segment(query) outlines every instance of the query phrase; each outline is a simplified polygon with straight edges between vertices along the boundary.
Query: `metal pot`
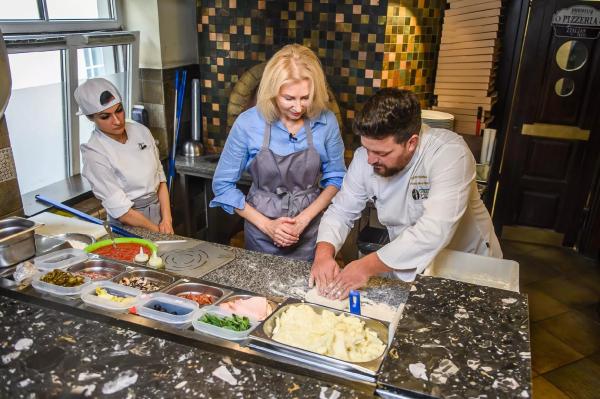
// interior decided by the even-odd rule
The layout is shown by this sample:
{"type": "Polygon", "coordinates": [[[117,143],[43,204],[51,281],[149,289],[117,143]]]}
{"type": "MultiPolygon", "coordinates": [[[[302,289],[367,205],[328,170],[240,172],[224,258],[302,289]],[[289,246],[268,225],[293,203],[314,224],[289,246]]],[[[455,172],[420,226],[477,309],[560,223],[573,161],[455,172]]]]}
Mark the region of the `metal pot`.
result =
{"type": "Polygon", "coordinates": [[[34,256],[36,251],[34,234],[34,230],[41,225],[32,221],[19,217],[11,217],[6,219],[0,220],[0,267],[8,267],[30,258],[34,256]]]}

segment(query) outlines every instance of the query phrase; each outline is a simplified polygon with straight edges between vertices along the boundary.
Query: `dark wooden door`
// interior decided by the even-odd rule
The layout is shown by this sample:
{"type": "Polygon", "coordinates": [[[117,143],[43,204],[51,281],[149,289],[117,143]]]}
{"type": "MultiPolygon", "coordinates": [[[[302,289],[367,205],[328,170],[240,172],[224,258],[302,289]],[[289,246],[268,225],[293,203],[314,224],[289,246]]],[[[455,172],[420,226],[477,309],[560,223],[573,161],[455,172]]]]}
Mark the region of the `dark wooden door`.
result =
{"type": "Polygon", "coordinates": [[[516,87],[508,109],[510,113],[500,170],[500,175],[494,217],[496,223],[502,226],[504,237],[507,231],[525,227],[521,231],[531,235],[532,231],[548,232],[564,245],[574,246],[584,220],[584,206],[589,195],[592,178],[600,148],[599,112],[600,114],[600,39],[593,37],[597,30],[580,26],[565,26],[563,21],[594,23],[593,17],[600,14],[600,3],[587,1],[543,0],[532,0],[521,54],[516,87]]]}

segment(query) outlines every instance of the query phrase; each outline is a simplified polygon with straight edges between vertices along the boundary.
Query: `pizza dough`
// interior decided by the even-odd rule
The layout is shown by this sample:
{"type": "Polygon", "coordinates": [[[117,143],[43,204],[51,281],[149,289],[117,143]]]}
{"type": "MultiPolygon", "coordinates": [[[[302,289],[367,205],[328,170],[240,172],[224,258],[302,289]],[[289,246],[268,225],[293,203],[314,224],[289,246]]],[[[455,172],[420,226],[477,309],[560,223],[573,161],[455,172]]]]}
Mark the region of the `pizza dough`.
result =
{"type": "MultiPolygon", "coordinates": [[[[398,309],[395,308],[384,303],[378,303],[371,300],[361,293],[361,315],[383,321],[392,322],[398,309]]],[[[321,305],[340,310],[349,311],[349,303],[348,299],[342,300],[332,300],[322,296],[318,292],[317,288],[315,287],[308,291],[304,297],[305,301],[321,305]]]]}
{"type": "Polygon", "coordinates": [[[359,318],[343,314],[337,315],[330,311],[324,310],[319,314],[311,306],[303,304],[291,306],[276,319],[272,339],[282,343],[346,361],[355,362],[365,362],[378,358],[384,351],[386,346],[379,338],[375,332],[365,326],[364,322],[359,318]]]}

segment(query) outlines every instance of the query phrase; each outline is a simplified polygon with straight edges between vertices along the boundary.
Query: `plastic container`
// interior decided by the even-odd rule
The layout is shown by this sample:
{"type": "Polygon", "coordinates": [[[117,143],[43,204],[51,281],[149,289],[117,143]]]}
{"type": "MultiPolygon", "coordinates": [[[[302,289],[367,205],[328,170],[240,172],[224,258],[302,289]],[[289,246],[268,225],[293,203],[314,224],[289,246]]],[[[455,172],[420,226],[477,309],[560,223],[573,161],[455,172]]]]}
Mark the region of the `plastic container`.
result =
{"type": "Polygon", "coordinates": [[[137,122],[144,125],[144,126],[149,127],[149,117],[148,112],[143,105],[139,105],[137,104],[132,106],[132,119],[137,122]]]}
{"type": "Polygon", "coordinates": [[[84,288],[89,285],[91,280],[84,276],[84,283],[80,285],[73,287],[66,287],[60,286],[45,282],[39,279],[48,272],[41,272],[35,274],[32,279],[31,285],[37,290],[50,294],[60,296],[79,296],[84,288]]]}
{"type": "Polygon", "coordinates": [[[136,306],[140,299],[142,292],[138,289],[128,287],[109,281],[98,281],[88,285],[81,291],[81,299],[88,305],[112,312],[125,312],[132,307],[136,306]],[[96,295],[96,288],[104,288],[109,294],[124,297],[130,297],[134,299],[125,303],[112,301],[106,298],[103,298],[96,295]]]}
{"type": "Polygon", "coordinates": [[[109,280],[126,271],[127,270],[126,266],[115,261],[102,259],[88,259],[87,261],[67,267],[67,272],[84,275],[95,281],[105,280],[109,280]],[[93,277],[85,273],[97,273],[104,274],[104,277],[93,278],[93,277]]]}
{"type": "Polygon", "coordinates": [[[88,258],[88,254],[81,250],[70,248],[59,250],[36,258],[32,261],[38,269],[46,271],[57,269],[63,270],[73,265],[86,261],[88,258]]]}
{"type": "Polygon", "coordinates": [[[116,276],[112,280],[113,282],[121,284],[125,286],[130,286],[126,284],[123,284],[122,280],[125,279],[144,278],[148,281],[156,285],[156,289],[150,290],[146,290],[142,289],[142,291],[147,293],[157,291],[165,288],[177,281],[176,277],[171,275],[153,270],[143,269],[137,269],[127,271],[116,276]]]}
{"type": "Polygon", "coordinates": [[[150,294],[143,294],[135,308],[138,315],[162,322],[177,326],[179,327],[188,324],[194,319],[194,315],[199,307],[198,303],[187,299],[162,293],[154,293],[150,294]],[[154,309],[154,305],[159,305],[166,310],[166,312],[154,309]],[[178,314],[174,314],[168,313],[174,311],[178,314]]]}
{"type": "Polygon", "coordinates": [[[519,292],[519,264],[515,261],[484,256],[452,250],[444,249],[437,256],[428,267],[424,270],[423,275],[440,277],[485,286],[519,292]]]}
{"type": "MultiPolygon", "coordinates": [[[[137,244],[146,247],[149,251],[151,255],[154,250],[158,253],[158,247],[152,242],[148,240],[138,238],[121,237],[113,239],[116,245],[123,244],[137,244]]],[[[100,248],[113,245],[113,240],[107,239],[108,240],[103,240],[87,246],[84,251],[88,253],[93,253],[100,248]]],[[[133,263],[133,259],[121,259],[114,257],[99,255],[101,256],[119,261],[123,261],[133,263]]]]}
{"type": "Polygon", "coordinates": [[[248,335],[261,323],[249,317],[250,323],[250,328],[245,331],[235,331],[220,327],[219,327],[200,321],[200,319],[204,314],[208,313],[216,315],[220,317],[228,316],[228,317],[232,316],[232,313],[226,311],[216,306],[209,306],[201,309],[196,313],[192,323],[193,326],[196,331],[229,340],[242,340],[247,338],[248,335]]]}

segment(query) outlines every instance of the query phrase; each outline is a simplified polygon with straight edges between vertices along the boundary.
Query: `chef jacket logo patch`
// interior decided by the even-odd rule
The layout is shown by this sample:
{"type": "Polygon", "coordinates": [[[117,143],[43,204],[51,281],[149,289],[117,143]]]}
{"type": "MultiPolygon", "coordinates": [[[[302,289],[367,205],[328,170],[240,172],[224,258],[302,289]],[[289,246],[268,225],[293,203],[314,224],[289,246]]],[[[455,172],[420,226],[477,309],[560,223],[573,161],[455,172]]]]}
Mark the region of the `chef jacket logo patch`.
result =
{"type": "Polygon", "coordinates": [[[427,176],[412,176],[410,180],[410,185],[413,186],[411,193],[413,200],[418,201],[427,199],[430,187],[430,185],[427,176]]]}
{"type": "Polygon", "coordinates": [[[427,199],[428,195],[429,189],[423,188],[414,188],[412,191],[412,197],[415,201],[427,199]]]}

